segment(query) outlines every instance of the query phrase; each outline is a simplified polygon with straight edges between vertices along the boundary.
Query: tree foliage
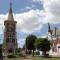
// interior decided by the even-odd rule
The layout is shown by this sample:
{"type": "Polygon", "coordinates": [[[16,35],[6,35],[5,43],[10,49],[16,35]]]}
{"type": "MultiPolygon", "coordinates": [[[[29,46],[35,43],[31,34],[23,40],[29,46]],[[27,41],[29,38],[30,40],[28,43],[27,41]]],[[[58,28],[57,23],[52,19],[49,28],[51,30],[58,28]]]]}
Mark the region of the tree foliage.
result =
{"type": "Polygon", "coordinates": [[[33,57],[34,55],[35,45],[34,47],[35,40],[38,38],[34,35],[29,35],[28,37],[27,35],[26,42],[26,48],[29,50],[33,50],[33,57]]]}
{"type": "Polygon", "coordinates": [[[37,49],[46,53],[46,51],[49,51],[50,49],[50,42],[45,38],[38,38],[35,43],[35,45],[37,48],[37,49]]]}
{"type": "Polygon", "coordinates": [[[37,37],[34,35],[29,35],[28,37],[27,35],[26,42],[26,46],[28,50],[33,50],[34,48],[34,44],[37,37]]]}

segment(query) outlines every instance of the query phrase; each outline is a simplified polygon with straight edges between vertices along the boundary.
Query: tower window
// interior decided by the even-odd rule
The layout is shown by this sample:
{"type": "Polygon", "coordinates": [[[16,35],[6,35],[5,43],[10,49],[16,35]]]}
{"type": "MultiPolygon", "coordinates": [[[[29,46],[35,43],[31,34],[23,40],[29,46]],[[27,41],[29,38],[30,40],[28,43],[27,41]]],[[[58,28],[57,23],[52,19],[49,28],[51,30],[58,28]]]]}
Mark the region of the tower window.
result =
{"type": "Polygon", "coordinates": [[[9,42],[9,38],[8,39],[7,37],[6,42],[9,42]]]}
{"type": "Polygon", "coordinates": [[[12,42],[15,42],[15,39],[12,39],[12,42]]]}
{"type": "Polygon", "coordinates": [[[12,53],[12,48],[11,48],[7,51],[10,53],[12,53]]]}
{"type": "Polygon", "coordinates": [[[60,48],[60,46],[57,47],[60,48]]]}

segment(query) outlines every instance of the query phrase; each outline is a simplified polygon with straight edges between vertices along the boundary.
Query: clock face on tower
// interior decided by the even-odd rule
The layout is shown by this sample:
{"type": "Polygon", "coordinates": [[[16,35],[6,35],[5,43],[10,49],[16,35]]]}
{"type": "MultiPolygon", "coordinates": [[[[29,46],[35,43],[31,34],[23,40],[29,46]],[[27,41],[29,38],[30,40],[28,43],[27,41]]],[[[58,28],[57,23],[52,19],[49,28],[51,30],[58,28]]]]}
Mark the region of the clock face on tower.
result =
{"type": "Polygon", "coordinates": [[[13,25],[8,25],[7,30],[9,32],[13,32],[15,30],[13,25]]]}
{"type": "Polygon", "coordinates": [[[13,31],[12,30],[12,28],[9,28],[9,32],[13,31]]]}

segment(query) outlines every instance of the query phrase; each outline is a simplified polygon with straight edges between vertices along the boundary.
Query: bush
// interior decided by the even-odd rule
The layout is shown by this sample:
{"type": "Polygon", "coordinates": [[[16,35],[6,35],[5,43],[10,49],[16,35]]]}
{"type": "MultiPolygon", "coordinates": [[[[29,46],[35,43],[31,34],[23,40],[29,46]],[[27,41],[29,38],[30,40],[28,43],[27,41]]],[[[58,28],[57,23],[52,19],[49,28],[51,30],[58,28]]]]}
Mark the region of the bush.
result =
{"type": "Polygon", "coordinates": [[[21,53],[17,54],[22,57],[25,57],[26,55],[21,53]]]}
{"type": "Polygon", "coordinates": [[[36,52],[36,55],[40,55],[40,53],[38,52],[36,52]]]}
{"type": "Polygon", "coordinates": [[[8,55],[8,58],[16,58],[16,56],[14,55],[8,55]]]}

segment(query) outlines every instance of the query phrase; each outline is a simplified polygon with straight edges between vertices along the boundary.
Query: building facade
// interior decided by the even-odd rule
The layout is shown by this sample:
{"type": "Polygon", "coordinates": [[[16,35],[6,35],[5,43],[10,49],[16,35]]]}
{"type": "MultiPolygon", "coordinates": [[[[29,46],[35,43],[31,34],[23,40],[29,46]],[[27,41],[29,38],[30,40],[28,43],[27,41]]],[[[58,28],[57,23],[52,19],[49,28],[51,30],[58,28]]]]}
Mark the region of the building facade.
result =
{"type": "Polygon", "coordinates": [[[4,38],[3,45],[2,49],[4,54],[13,53],[15,54],[17,47],[17,38],[16,27],[16,23],[18,22],[14,21],[14,19],[12,10],[12,6],[10,4],[10,11],[9,9],[8,19],[4,21],[5,30],[4,33],[4,38]]]}
{"type": "Polygon", "coordinates": [[[51,45],[51,50],[50,51],[51,55],[60,55],[60,29],[57,29],[56,27],[53,29],[52,30],[49,24],[48,25],[48,40],[50,41],[51,45]]]}

